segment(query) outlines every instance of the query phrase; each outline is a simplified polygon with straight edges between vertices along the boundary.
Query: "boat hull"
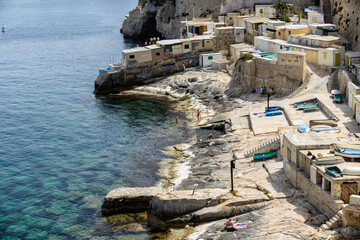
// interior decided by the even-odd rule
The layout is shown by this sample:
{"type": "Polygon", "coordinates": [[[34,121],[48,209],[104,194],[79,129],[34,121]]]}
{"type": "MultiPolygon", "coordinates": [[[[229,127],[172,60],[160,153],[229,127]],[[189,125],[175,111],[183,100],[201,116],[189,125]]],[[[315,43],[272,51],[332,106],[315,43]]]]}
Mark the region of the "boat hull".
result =
{"type": "Polygon", "coordinates": [[[283,115],[283,112],[279,111],[274,111],[270,112],[266,112],[266,115],[267,117],[272,116],[283,115]]]}
{"type": "Polygon", "coordinates": [[[315,160],[315,164],[318,165],[332,165],[342,163],[344,162],[344,159],[342,157],[338,156],[333,156],[329,157],[326,157],[318,158],[315,160]]]}
{"type": "Polygon", "coordinates": [[[360,167],[347,167],[343,169],[343,174],[346,175],[360,176],[360,167]]]}
{"type": "Polygon", "coordinates": [[[335,178],[340,177],[344,176],[343,175],[343,174],[339,168],[335,166],[331,166],[333,167],[327,167],[325,168],[325,172],[329,175],[335,178]]]}
{"type": "Polygon", "coordinates": [[[277,155],[277,151],[273,151],[275,152],[258,153],[253,155],[253,159],[256,160],[261,160],[270,158],[278,156],[277,155]]]}
{"type": "Polygon", "coordinates": [[[301,103],[303,104],[298,104],[296,105],[298,109],[302,110],[308,108],[312,108],[316,106],[317,106],[318,103],[301,103]]]}

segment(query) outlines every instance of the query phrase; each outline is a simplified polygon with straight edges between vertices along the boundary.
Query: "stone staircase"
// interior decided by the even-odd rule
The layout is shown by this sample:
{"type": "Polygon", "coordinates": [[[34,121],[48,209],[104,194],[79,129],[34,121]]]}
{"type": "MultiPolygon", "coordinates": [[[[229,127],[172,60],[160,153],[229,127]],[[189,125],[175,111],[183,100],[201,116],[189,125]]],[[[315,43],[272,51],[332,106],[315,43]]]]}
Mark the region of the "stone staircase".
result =
{"type": "Polygon", "coordinates": [[[320,226],[319,230],[322,231],[333,229],[341,226],[342,222],[342,218],[343,212],[344,211],[340,210],[335,214],[325,223],[320,226]]]}
{"type": "Polygon", "coordinates": [[[253,154],[257,153],[273,151],[278,150],[280,147],[280,136],[278,136],[274,138],[265,142],[250,150],[244,153],[244,157],[247,158],[252,156],[253,154]]]}

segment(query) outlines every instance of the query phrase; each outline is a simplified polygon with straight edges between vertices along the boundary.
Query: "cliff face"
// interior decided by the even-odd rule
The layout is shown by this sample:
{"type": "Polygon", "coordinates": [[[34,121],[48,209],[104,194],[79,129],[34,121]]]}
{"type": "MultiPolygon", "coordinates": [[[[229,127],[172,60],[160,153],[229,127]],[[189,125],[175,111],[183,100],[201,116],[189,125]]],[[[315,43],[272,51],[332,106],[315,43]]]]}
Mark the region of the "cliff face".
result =
{"type": "Polygon", "coordinates": [[[188,19],[189,21],[194,17],[204,17],[212,13],[213,18],[217,18],[220,12],[221,0],[178,0],[166,1],[165,3],[159,4],[155,0],[145,3],[144,7],[140,7],[143,1],[139,1],[139,6],[136,8],[130,11],[129,15],[124,21],[122,27],[122,31],[125,37],[130,37],[134,38],[138,37],[147,38],[157,36],[159,34],[164,38],[179,38],[180,34],[180,21],[188,19]]]}
{"type": "Polygon", "coordinates": [[[349,0],[345,1],[341,0],[335,0],[332,7],[333,11],[333,23],[337,25],[339,30],[339,33],[344,36],[347,40],[351,42],[353,51],[360,51],[360,0],[349,0]]]}
{"type": "Polygon", "coordinates": [[[125,17],[125,19],[122,25],[122,29],[121,30],[125,37],[136,38],[145,38],[143,39],[160,36],[160,35],[156,30],[156,23],[155,18],[158,11],[160,7],[156,7],[153,3],[149,2],[142,8],[139,6],[129,12],[129,15],[125,17]]]}

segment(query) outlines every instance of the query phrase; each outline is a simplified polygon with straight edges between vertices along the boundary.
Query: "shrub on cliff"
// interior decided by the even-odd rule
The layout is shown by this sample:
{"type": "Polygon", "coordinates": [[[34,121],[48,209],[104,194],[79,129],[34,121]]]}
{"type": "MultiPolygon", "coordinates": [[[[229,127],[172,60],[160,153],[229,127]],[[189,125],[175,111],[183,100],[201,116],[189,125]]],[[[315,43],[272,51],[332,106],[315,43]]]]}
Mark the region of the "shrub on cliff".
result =
{"type": "Polygon", "coordinates": [[[244,61],[250,60],[254,57],[253,56],[251,53],[246,53],[242,55],[239,59],[242,60],[246,60],[244,61]]]}

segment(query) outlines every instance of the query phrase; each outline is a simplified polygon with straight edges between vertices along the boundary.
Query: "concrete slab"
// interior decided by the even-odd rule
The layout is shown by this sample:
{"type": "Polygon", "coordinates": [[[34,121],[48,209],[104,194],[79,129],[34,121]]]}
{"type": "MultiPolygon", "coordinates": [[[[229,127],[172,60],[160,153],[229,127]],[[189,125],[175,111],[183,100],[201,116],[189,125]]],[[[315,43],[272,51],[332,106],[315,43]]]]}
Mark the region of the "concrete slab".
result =
{"type": "Polygon", "coordinates": [[[294,104],[291,104],[284,107],[284,111],[286,114],[291,125],[294,125],[309,124],[310,119],[311,120],[315,120],[330,119],[323,111],[309,112],[305,112],[304,114],[303,110],[300,110],[294,107],[294,104]]]}
{"type": "Polygon", "coordinates": [[[268,116],[268,117],[264,114],[253,115],[253,113],[259,113],[264,110],[259,110],[258,112],[254,112],[250,114],[250,119],[251,127],[255,135],[269,133],[277,132],[279,127],[290,127],[289,123],[284,114],[282,115],[272,116],[268,116]]]}

